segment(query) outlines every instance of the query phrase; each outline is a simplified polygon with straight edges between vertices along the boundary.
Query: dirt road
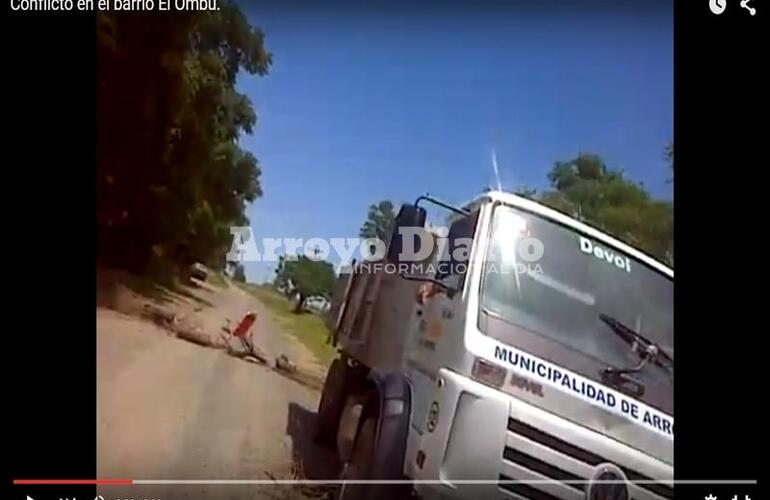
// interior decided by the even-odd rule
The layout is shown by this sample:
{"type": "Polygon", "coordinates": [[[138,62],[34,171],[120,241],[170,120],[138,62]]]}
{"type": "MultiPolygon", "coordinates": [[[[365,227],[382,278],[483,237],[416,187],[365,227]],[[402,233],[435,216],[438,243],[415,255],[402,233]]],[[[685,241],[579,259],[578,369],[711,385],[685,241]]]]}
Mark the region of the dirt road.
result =
{"type": "MultiPolygon", "coordinates": [[[[134,315],[98,307],[97,312],[97,457],[99,477],[142,479],[320,479],[337,477],[337,464],[332,454],[313,445],[309,436],[320,394],[266,367],[230,356],[226,351],[193,344],[170,335],[168,330],[134,315]]],[[[311,371],[323,370],[304,346],[281,332],[271,321],[269,311],[252,296],[234,286],[223,290],[201,290],[194,299],[177,300],[172,306],[187,321],[195,321],[203,330],[219,333],[226,317],[236,322],[249,309],[258,313],[255,342],[271,359],[285,353],[300,366],[311,371]]],[[[99,491],[107,498],[280,498],[325,497],[329,490],[278,486],[238,486],[230,485],[148,486],[123,491],[113,485],[99,491]]]]}

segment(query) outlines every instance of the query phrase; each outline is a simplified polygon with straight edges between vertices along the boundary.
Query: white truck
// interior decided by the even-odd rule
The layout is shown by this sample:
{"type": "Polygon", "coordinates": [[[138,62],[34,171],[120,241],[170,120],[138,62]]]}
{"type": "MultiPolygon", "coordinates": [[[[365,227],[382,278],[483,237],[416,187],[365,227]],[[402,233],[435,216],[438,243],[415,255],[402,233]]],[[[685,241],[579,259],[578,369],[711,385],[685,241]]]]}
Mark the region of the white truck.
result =
{"type": "Polygon", "coordinates": [[[533,201],[504,192],[488,192],[464,207],[453,207],[426,196],[401,207],[385,259],[377,263],[361,262],[340,277],[329,317],[339,356],[330,366],[318,411],[315,440],[336,448],[344,465],[339,498],[501,498],[617,500],[672,499],[673,492],[673,271],[661,263],[597,229],[533,201]],[[427,213],[420,203],[434,203],[452,212],[448,239],[424,228],[427,213]],[[404,255],[433,246],[421,260],[405,262],[404,255]]]}

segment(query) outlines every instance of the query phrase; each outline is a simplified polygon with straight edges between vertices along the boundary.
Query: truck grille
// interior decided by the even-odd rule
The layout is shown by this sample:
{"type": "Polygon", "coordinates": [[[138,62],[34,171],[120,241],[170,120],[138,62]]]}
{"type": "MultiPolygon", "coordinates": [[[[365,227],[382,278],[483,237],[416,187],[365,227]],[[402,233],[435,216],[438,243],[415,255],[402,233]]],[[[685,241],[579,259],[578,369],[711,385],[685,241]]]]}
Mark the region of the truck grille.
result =
{"type": "MultiPolygon", "coordinates": [[[[533,427],[517,419],[509,418],[507,427],[510,432],[589,466],[595,466],[610,461],[600,456],[533,427]]],[[[503,459],[520,467],[538,474],[543,477],[561,482],[576,494],[584,495],[587,484],[579,481],[586,481],[591,479],[562,469],[535,456],[507,445],[503,452],[503,459]]],[[[637,487],[667,499],[674,499],[674,493],[673,488],[663,483],[655,481],[650,477],[616,463],[616,465],[623,471],[630,482],[639,481],[646,481],[642,483],[636,483],[637,487]]],[[[508,482],[513,479],[501,473],[499,487],[518,495],[536,500],[556,500],[560,498],[545,491],[536,484],[531,485],[522,483],[508,482]]]]}

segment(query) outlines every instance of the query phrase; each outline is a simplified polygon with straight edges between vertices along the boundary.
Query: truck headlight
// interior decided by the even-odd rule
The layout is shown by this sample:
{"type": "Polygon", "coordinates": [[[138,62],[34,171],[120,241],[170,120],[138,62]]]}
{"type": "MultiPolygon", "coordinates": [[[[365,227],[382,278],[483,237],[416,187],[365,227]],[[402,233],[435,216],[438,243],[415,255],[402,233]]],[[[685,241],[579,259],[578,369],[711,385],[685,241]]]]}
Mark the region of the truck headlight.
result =
{"type": "Polygon", "coordinates": [[[497,388],[500,388],[504,383],[507,372],[507,370],[495,364],[478,357],[476,357],[472,369],[472,377],[476,380],[487,385],[497,388]]]}

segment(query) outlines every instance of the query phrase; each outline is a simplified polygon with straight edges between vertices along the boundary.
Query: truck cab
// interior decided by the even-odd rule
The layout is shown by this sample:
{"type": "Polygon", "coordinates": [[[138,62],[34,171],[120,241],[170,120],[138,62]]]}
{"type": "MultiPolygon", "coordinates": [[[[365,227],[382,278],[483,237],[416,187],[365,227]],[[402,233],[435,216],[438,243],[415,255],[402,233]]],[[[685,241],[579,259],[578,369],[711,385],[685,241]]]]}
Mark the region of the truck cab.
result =
{"type": "Polygon", "coordinates": [[[488,192],[463,207],[452,207],[427,197],[402,207],[386,253],[380,260],[359,263],[340,278],[329,318],[340,356],[330,368],[319,408],[316,436],[319,442],[335,446],[346,465],[342,479],[357,480],[340,488],[341,498],[413,495],[425,498],[643,499],[673,499],[673,271],[651,257],[593,227],[529,199],[503,192],[488,192]],[[448,231],[425,227],[425,209],[419,203],[436,203],[452,212],[448,231]]]}

